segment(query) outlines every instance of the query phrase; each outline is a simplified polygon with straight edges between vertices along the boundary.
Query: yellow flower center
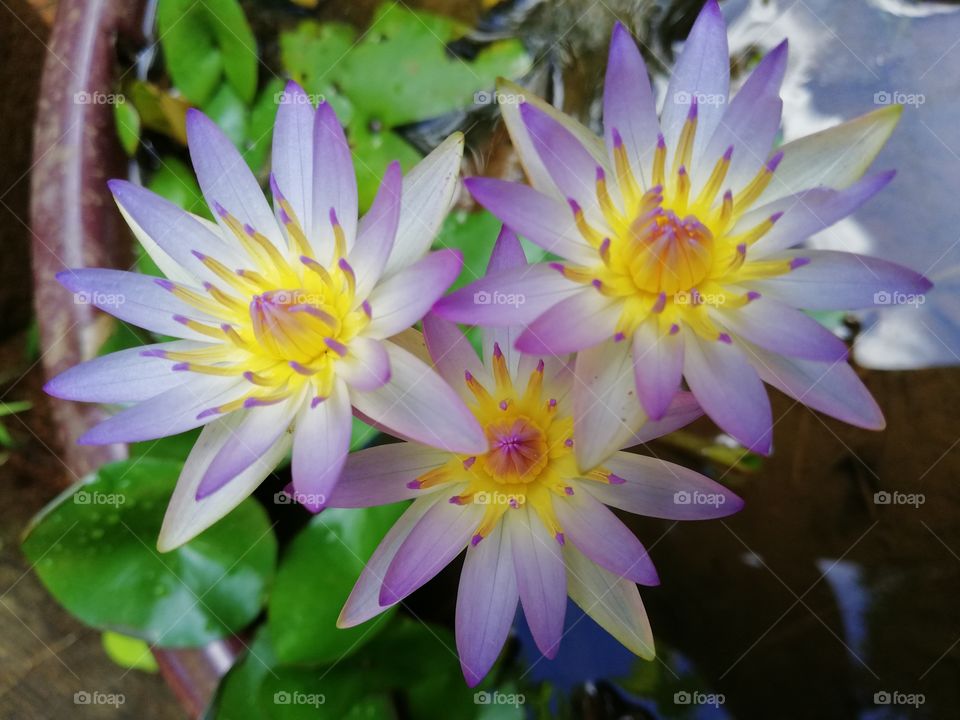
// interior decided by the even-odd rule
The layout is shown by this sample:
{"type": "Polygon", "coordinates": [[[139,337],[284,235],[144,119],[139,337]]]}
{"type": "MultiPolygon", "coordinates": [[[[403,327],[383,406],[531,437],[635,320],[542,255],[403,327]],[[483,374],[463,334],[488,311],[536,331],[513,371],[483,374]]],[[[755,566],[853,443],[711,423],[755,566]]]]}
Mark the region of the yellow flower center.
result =
{"type": "Polygon", "coordinates": [[[719,159],[700,190],[694,196],[689,171],[697,123],[696,105],[692,105],[678,141],[669,172],[667,147],[661,135],[655,152],[649,188],[641,188],[631,169],[620,135],[614,130],[614,160],[619,197],[616,202],[610,194],[604,170],[598,167],[596,182],[597,201],[610,235],[593,228],[580,205],[570,202],[580,234],[597,252],[597,263],[585,266],[558,264],[554,266],[569,279],[594,286],[601,293],[624,300],[616,338],[629,337],[642,322],[655,315],[661,333],[675,333],[685,324],[707,339],[716,340],[725,337],[707,313],[709,307],[737,308],[758,297],[739,286],[741,282],[781,275],[792,269],[789,261],[749,261],[749,248],[771,229],[782,213],[776,213],[745,231],[735,226],[761,195],[771,181],[782,154],[775,154],[748,184],[734,194],[730,189],[721,193],[733,153],[733,146],[719,159]]]}
{"type": "Polygon", "coordinates": [[[333,212],[330,218],[336,245],[328,266],[316,261],[315,254],[288,202],[275,189],[282,207],[281,217],[291,246],[289,253],[283,252],[257,230],[241,223],[220,206],[215,209],[246,251],[252,267],[230,269],[214,257],[193,253],[221,282],[205,282],[202,291],[166,280],[156,281],[174,295],[220,322],[216,325],[178,316],[174,319],[210,339],[210,346],[201,350],[160,353],[177,363],[173,369],[213,375],[244,377],[250,384],[250,391],[240,399],[203,411],[208,415],[225,413],[239,408],[278,402],[307,388],[317,403],[330,395],[336,375],[335,363],[349,352],[349,344],[370,321],[371,308],[356,297],[356,277],[346,258],[345,236],[333,212]]]}
{"type": "Polygon", "coordinates": [[[463,490],[449,501],[458,504],[474,503],[485,506],[484,516],[475,534],[474,543],[487,536],[508,510],[528,507],[535,512],[558,541],[563,542],[563,534],[554,512],[554,498],[565,498],[574,493],[573,480],[590,480],[615,484],[624,481],[601,467],[583,474],[578,469],[573,449],[573,418],[559,410],[556,399],[544,395],[543,388],[544,362],[540,362],[523,388],[514,383],[499,347],[495,345],[492,361],[494,387],[489,389],[468,372],[464,379],[475,400],[469,406],[485,431],[489,444],[488,452],[478,456],[454,456],[445,464],[422,475],[408,485],[412,488],[427,489],[446,484],[466,484],[463,490]]]}

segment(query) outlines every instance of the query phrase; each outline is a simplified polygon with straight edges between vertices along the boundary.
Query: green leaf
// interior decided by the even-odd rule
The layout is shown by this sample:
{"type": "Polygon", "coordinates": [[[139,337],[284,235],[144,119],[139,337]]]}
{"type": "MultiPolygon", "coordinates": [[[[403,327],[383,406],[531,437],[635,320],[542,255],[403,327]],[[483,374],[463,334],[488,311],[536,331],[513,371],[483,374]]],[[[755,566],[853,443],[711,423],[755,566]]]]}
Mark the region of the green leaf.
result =
{"type": "Polygon", "coordinates": [[[105,651],[112,661],[122,667],[154,673],[158,671],[158,666],[149,646],[144,640],[117,633],[107,631],[102,634],[102,644],[105,651]]]}
{"type": "Polygon", "coordinates": [[[445,43],[463,34],[467,29],[444,17],[410,10],[396,4],[382,6],[364,39],[331,68],[327,76],[351,101],[359,113],[389,128],[437,116],[473,104],[475,92],[492,88],[498,76],[515,77],[525,72],[531,63],[520,42],[506,41],[496,43],[480,53],[475,63],[449,55],[445,43]]]}
{"type": "Polygon", "coordinates": [[[250,113],[247,131],[247,137],[243,147],[243,154],[246,161],[255,174],[259,174],[264,167],[271,147],[274,123],[277,111],[279,98],[284,88],[284,82],[277,77],[265,86],[250,113]]]}
{"type": "Polygon", "coordinates": [[[141,126],[140,117],[133,103],[124,101],[113,103],[114,117],[119,139],[124,152],[131,157],[135,155],[139,145],[141,126]]]}
{"type": "Polygon", "coordinates": [[[161,458],[183,463],[186,459],[199,437],[201,430],[197,429],[183,433],[158,439],[133,443],[128,446],[130,458],[145,457],[161,458]]]}
{"type": "Polygon", "coordinates": [[[350,26],[342,23],[332,22],[322,24],[312,20],[306,20],[292,30],[282,33],[280,37],[281,60],[283,67],[289,76],[303,87],[316,105],[323,99],[331,104],[341,123],[348,125],[352,122],[352,104],[334,87],[335,72],[339,63],[350,51],[356,41],[356,31],[350,26]]]}
{"type": "Polygon", "coordinates": [[[206,113],[238,149],[242,149],[248,131],[248,111],[244,102],[230,85],[225,83],[220,86],[210,99],[205,108],[206,113]]]}
{"type": "Polygon", "coordinates": [[[370,689],[363,674],[344,665],[339,665],[329,669],[280,666],[264,678],[259,690],[259,704],[265,718],[272,720],[343,720],[354,707],[365,705],[364,697],[370,689]]]}
{"type": "Polygon", "coordinates": [[[193,103],[202,107],[212,98],[224,76],[244,103],[251,103],[255,94],[257,81],[258,54],[255,39],[239,4],[234,0],[160,0],[157,11],[158,34],[164,54],[167,69],[176,87],[193,103]]]}
{"type": "Polygon", "coordinates": [[[354,165],[357,178],[359,203],[361,212],[369,208],[376,194],[387,165],[395,159],[399,162],[404,173],[408,172],[421,158],[420,153],[393,131],[385,131],[373,132],[359,122],[349,129],[349,140],[353,153],[354,165]]]}
{"type": "Polygon", "coordinates": [[[214,704],[214,708],[209,716],[209,720],[261,720],[270,717],[260,710],[260,687],[267,675],[272,673],[277,662],[267,627],[261,625],[243,657],[233,666],[221,682],[214,704]]]}
{"type": "MultiPolygon", "coordinates": [[[[464,268],[451,289],[458,289],[484,276],[495,241],[501,229],[501,221],[485,210],[474,212],[458,210],[448,215],[434,243],[434,248],[455,248],[460,250],[464,257],[464,268]]],[[[521,240],[529,263],[541,262],[548,255],[543,249],[525,240],[521,240]]]]}
{"type": "Polygon", "coordinates": [[[153,175],[147,185],[148,189],[158,194],[184,209],[213,221],[212,215],[204,200],[200,188],[190,167],[174,156],[164,156],[161,161],[161,166],[153,175]]]}
{"type": "Polygon", "coordinates": [[[329,509],[317,516],[295,537],[282,558],[268,606],[268,622],[278,658],[285,663],[318,663],[335,661],[357,650],[384,625],[389,612],[362,626],[341,630],[336,627],[337,618],[365,564],[380,541],[404,509],[403,503],[358,510],[329,509]]]}
{"type": "Polygon", "coordinates": [[[380,433],[377,429],[354,417],[352,420],[352,427],[350,449],[351,452],[359,450],[369,446],[380,433]]]}
{"type": "Polygon", "coordinates": [[[226,517],[182,548],[161,555],[154,549],[163,515],[182,466],[178,463],[149,457],[107,464],[53,502],[32,523],[22,547],[46,588],[69,612],[88,625],[139,637],[158,647],[196,647],[241,630],[259,614],[275,568],[277,544],[263,507],[248,499],[226,517]]]}

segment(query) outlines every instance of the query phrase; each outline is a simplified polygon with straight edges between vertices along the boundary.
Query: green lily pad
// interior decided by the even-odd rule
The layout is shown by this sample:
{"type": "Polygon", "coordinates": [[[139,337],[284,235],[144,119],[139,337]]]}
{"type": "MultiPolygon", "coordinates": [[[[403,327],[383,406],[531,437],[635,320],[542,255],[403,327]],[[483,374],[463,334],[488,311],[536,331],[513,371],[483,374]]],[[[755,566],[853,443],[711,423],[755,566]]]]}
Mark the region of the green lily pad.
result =
{"type": "Polygon", "coordinates": [[[288,75],[309,94],[315,105],[324,100],[331,104],[341,123],[348,125],[352,122],[352,103],[337,90],[335,83],[336,71],[340,61],[349,53],[356,40],[356,32],[351,26],[336,22],[321,23],[306,19],[292,30],[282,33],[280,37],[281,62],[288,75]]]}
{"type": "Polygon", "coordinates": [[[252,103],[257,83],[258,53],[255,39],[241,7],[235,0],[160,0],[157,10],[158,34],[164,55],[166,67],[175,85],[191,103],[203,107],[214,95],[224,76],[243,102],[252,103]]]}
{"type": "Polygon", "coordinates": [[[359,649],[385,625],[390,611],[364,625],[347,629],[337,629],[336,620],[365,564],[382,538],[403,511],[404,503],[358,510],[330,509],[319,514],[295,537],[282,558],[268,606],[268,623],[277,656],[284,663],[314,663],[333,662],[359,649]]]}
{"type": "Polygon", "coordinates": [[[23,550],[46,588],[69,612],[88,625],[137,637],[162,648],[199,646],[241,630],[260,613],[275,568],[277,543],[265,511],[253,500],[245,501],[218,523],[181,548],[162,555],[155,548],[163,515],[180,471],[180,463],[154,458],[141,458],[107,464],[58,498],[35,518],[23,543],[23,550]]]}
{"type": "Polygon", "coordinates": [[[230,84],[224,83],[213,94],[204,109],[207,115],[231,141],[240,150],[247,136],[248,110],[244,102],[230,84]]]}
{"type": "Polygon", "coordinates": [[[158,671],[158,665],[148,644],[142,639],[108,631],[103,633],[101,637],[103,648],[113,662],[122,667],[154,673],[158,671]]]}
{"type": "Polygon", "coordinates": [[[204,200],[200,188],[190,167],[185,163],[174,156],[164,156],[161,161],[161,166],[152,176],[147,185],[148,189],[186,210],[211,220],[212,216],[204,200]]]}
{"type": "MultiPolygon", "coordinates": [[[[447,216],[434,243],[434,248],[457,248],[463,253],[464,261],[463,269],[451,289],[456,290],[484,276],[497,237],[501,229],[501,221],[486,210],[471,212],[457,210],[447,216]]],[[[524,239],[520,240],[530,264],[541,262],[548,257],[546,251],[524,239]]]]}
{"type": "Polygon", "coordinates": [[[124,101],[113,103],[114,117],[118,136],[121,146],[126,154],[130,157],[134,156],[139,146],[141,127],[140,117],[133,103],[124,101]]]}
{"type": "Polygon", "coordinates": [[[398,161],[404,174],[413,168],[421,158],[419,152],[394,132],[388,130],[372,131],[365,125],[355,123],[347,132],[352,151],[358,187],[358,200],[361,211],[365,211],[372,203],[388,164],[394,160],[398,161]]]}
{"type": "Polygon", "coordinates": [[[530,60],[521,43],[511,40],[498,42],[481,51],[473,62],[454,57],[447,51],[446,43],[464,34],[467,28],[450,19],[428,13],[411,11],[396,3],[381,6],[363,40],[345,55],[328,73],[330,78],[351,101],[359,113],[380,123],[385,127],[393,127],[441,115],[452,110],[472,106],[475,92],[492,88],[498,76],[517,77],[529,68],[530,60]]]}

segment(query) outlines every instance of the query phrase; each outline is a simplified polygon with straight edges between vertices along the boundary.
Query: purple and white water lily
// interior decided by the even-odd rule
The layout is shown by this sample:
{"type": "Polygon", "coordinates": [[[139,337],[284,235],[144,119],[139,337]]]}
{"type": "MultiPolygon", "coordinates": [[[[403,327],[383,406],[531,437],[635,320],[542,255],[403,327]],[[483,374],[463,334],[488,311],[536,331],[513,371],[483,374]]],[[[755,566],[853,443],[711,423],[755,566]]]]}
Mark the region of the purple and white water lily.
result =
{"type": "Polygon", "coordinates": [[[730,100],[726,26],[716,0],[707,1],[673,70],[659,117],[644,62],[628,31],[618,23],[613,32],[604,89],[603,139],[514,84],[502,89],[527,101],[500,108],[532,187],[484,177],[465,181],[474,197],[515,231],[564,260],[490,275],[440,301],[434,311],[451,320],[480,325],[526,325],[515,347],[538,356],[578,352],[573,404],[580,468],[591,469],[650,418],[661,418],[685,380],[708,416],[746,447],[767,454],[772,448],[772,413],[764,382],[815,409],[860,427],[882,429],[883,414],[846,360],[847,345],[801,310],[846,310],[871,306],[894,294],[920,295],[931,286],[920,274],[882,260],[849,253],[795,248],[810,236],[850,214],[890,182],[892,171],[861,178],[895,127],[901,108],[887,107],[775,149],[782,105],[778,94],[787,58],[786,41],[766,55],[730,100]],[[497,303],[497,298],[524,297],[524,303],[497,303]]]}
{"type": "MultiPolygon", "coordinates": [[[[466,548],[456,608],[456,640],[464,676],[471,687],[481,681],[498,657],[520,603],[538,648],[548,657],[555,655],[562,637],[568,595],[589,615],[634,653],[649,659],[654,656],[653,636],[636,584],[657,585],[658,576],[644,546],[607,506],[654,517],[685,520],[721,517],[739,510],[743,501],[722,486],[697,473],[665,461],[626,452],[612,452],[587,472],[580,472],[574,454],[572,395],[575,382],[571,358],[519,353],[513,347],[522,327],[499,327],[485,330],[482,360],[456,325],[431,313],[424,320],[424,339],[438,371],[461,395],[484,430],[490,448],[484,453],[449,452],[410,442],[380,446],[352,453],[329,505],[341,507],[364,507],[414,499],[368,562],[339,618],[341,628],[362,623],[396,604],[432,578],[466,548]]],[[[679,428],[701,414],[689,393],[678,393],[659,422],[651,422],[624,444],[632,446],[679,428]]],[[[495,247],[488,271],[491,276],[528,267],[517,237],[504,230],[495,247]]]]}
{"type": "Polygon", "coordinates": [[[294,496],[314,512],[321,509],[338,479],[349,449],[353,410],[397,435],[456,452],[484,452],[485,434],[457,394],[427,364],[388,339],[419,321],[459,274],[462,258],[451,250],[429,251],[430,243],[454,200],[464,139],[459,133],[449,138],[403,179],[398,163],[389,165],[371,209],[358,221],[357,184],[348,143],[333,110],[324,102],[314,110],[303,90],[291,82],[285,91],[274,129],[271,183],[273,210],[239,152],[212,121],[196,110],[186,118],[189,150],[204,198],[216,215],[216,224],[184,211],[141,187],[119,180],[109,185],[125,219],[165,278],[107,269],[68,269],[57,276],[63,285],[117,318],[175,340],[118,352],[78,365],[50,381],[45,389],[54,396],[71,400],[132,405],[89,430],[78,442],[93,444],[145,441],[205,426],[187,461],[165,517],[158,545],[161,550],[174,549],[212,524],[248,496],[291,449],[294,496]]]}

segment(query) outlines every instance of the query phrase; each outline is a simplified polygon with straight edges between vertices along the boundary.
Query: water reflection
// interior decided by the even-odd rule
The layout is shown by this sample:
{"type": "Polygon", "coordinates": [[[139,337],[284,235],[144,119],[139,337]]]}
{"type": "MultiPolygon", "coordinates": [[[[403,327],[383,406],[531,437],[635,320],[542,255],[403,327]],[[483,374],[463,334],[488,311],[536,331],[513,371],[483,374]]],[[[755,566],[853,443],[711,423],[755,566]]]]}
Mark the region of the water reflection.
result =
{"type": "Polygon", "coordinates": [[[960,208],[954,199],[960,183],[960,125],[956,120],[960,87],[960,13],[956,4],[899,0],[871,0],[864,2],[825,0],[784,1],[776,0],[732,0],[723,7],[731,23],[731,50],[735,53],[754,46],[767,49],[784,37],[789,37],[791,58],[784,91],[784,137],[787,141],[882,105],[897,101],[906,104],[901,124],[875,163],[876,168],[898,168],[898,176],[889,190],[859,213],[856,220],[845,220],[814,239],[817,246],[871,253],[912,267],[928,274],[938,285],[923,304],[908,304],[863,314],[864,330],[855,346],[855,359],[864,366],[880,368],[906,368],[960,364],[960,208]]]}

